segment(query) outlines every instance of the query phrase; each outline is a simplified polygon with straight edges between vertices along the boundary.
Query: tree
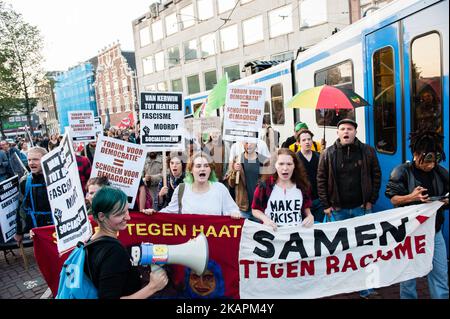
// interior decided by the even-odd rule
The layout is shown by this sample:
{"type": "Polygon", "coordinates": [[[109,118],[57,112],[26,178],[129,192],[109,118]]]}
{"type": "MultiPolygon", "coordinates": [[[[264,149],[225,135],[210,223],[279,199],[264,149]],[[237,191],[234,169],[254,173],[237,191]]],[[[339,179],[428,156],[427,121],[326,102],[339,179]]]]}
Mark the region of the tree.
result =
{"type": "Polygon", "coordinates": [[[31,115],[33,107],[32,90],[35,84],[43,75],[41,64],[43,60],[41,53],[43,46],[43,39],[37,27],[31,25],[24,20],[21,14],[14,11],[11,6],[0,1],[0,51],[2,54],[0,57],[1,72],[0,85],[1,89],[0,98],[3,102],[0,103],[8,110],[18,109],[27,116],[28,124],[33,134],[33,129],[31,123],[31,115]]]}

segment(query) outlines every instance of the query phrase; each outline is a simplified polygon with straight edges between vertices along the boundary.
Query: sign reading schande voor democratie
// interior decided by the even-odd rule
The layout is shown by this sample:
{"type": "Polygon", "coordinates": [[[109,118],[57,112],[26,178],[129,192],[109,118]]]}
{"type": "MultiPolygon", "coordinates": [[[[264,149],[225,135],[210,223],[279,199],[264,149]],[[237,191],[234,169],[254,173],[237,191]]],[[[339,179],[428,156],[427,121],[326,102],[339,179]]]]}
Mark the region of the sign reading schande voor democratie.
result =
{"type": "Polygon", "coordinates": [[[96,125],[94,119],[94,112],[86,110],[87,111],[69,111],[68,114],[69,125],[71,130],[71,135],[74,142],[91,142],[96,140],[96,125]]]}
{"type": "Polygon", "coordinates": [[[148,149],[144,146],[127,142],[120,140],[99,135],[90,178],[97,177],[106,176],[110,182],[112,186],[119,188],[127,195],[130,208],[134,206],[143,170],[148,149]]]}
{"type": "Polygon", "coordinates": [[[41,161],[49,199],[56,231],[58,251],[61,253],[66,251],[73,247],[80,241],[86,241],[92,236],[92,229],[89,221],[78,170],[76,158],[71,139],[69,134],[65,133],[60,145],[51,152],[42,157],[41,161]]]}
{"type": "Polygon", "coordinates": [[[19,182],[17,175],[0,183],[0,226],[2,233],[4,242],[8,242],[12,238],[16,232],[16,212],[18,208],[19,198],[19,190],[18,186],[19,182]]]}
{"type": "Polygon", "coordinates": [[[259,137],[259,132],[261,131],[264,112],[265,92],[265,88],[261,87],[243,86],[231,86],[228,87],[224,112],[224,116],[223,139],[229,141],[241,141],[256,142],[259,137]]]}
{"type": "Polygon", "coordinates": [[[436,201],[431,203],[398,208],[336,222],[317,224],[309,228],[300,226],[280,227],[274,232],[268,227],[246,220],[242,231],[239,256],[240,288],[240,298],[268,298],[317,298],[344,293],[388,286],[414,278],[425,276],[431,271],[434,247],[435,225],[436,212],[444,203],[436,201]]]}
{"type": "Polygon", "coordinates": [[[182,93],[153,92],[141,92],[140,121],[141,129],[140,133],[142,145],[146,145],[150,151],[161,151],[184,150],[184,140],[183,136],[184,130],[184,115],[182,93]]]}

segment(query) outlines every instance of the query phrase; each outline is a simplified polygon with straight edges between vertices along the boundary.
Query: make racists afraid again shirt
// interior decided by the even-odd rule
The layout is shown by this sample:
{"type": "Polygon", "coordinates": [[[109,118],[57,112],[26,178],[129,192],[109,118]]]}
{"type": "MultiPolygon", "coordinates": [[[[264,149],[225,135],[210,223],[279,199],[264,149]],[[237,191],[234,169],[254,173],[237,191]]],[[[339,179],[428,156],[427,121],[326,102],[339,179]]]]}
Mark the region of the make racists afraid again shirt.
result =
{"type": "Polygon", "coordinates": [[[302,222],[302,215],[303,195],[300,189],[294,186],[288,189],[284,189],[276,185],[275,185],[267,203],[267,206],[264,212],[266,216],[270,218],[277,226],[288,225],[294,225],[302,222]]]}

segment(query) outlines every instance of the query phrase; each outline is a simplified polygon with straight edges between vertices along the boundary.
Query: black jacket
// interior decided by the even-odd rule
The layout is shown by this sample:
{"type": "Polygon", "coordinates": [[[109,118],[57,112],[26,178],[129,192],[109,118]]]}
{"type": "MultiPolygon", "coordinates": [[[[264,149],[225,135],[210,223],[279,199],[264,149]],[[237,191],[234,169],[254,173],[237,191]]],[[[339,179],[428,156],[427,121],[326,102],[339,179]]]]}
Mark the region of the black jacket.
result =
{"type": "MultiPolygon", "coordinates": [[[[341,201],[338,189],[338,184],[336,180],[338,166],[337,149],[342,146],[338,139],[334,144],[321,153],[317,176],[317,182],[318,194],[321,202],[325,208],[333,207],[336,208],[341,208],[341,201]]],[[[369,202],[375,204],[378,198],[381,184],[381,172],[378,160],[374,148],[361,142],[355,137],[354,145],[350,150],[359,150],[361,153],[361,187],[363,203],[369,202]]]]}
{"type": "MultiPolygon", "coordinates": [[[[403,196],[410,194],[418,186],[420,186],[416,178],[413,173],[413,162],[407,162],[394,168],[391,174],[386,188],[385,195],[390,199],[396,195],[403,196]]],[[[433,188],[436,196],[441,196],[446,194],[449,190],[449,173],[443,166],[438,165],[432,170],[433,174],[433,188]]],[[[437,211],[436,222],[436,233],[440,230],[444,221],[444,210],[449,207],[442,207],[437,211]]],[[[412,202],[401,206],[406,206],[418,204],[422,202],[412,202]]]]}

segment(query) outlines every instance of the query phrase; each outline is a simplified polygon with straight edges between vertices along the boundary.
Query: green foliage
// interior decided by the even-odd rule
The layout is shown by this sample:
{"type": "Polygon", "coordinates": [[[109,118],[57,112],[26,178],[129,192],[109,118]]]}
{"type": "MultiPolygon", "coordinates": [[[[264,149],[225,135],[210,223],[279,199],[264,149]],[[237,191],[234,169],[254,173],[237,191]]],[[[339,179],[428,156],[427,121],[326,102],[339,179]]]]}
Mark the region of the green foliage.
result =
{"type": "Polygon", "coordinates": [[[0,0],[0,110],[0,118],[10,114],[15,110],[19,110],[21,113],[29,115],[32,111],[33,104],[31,96],[35,84],[42,76],[41,64],[43,60],[41,53],[43,45],[43,40],[37,27],[31,25],[24,20],[21,14],[14,11],[11,6],[6,4],[0,0]]]}

